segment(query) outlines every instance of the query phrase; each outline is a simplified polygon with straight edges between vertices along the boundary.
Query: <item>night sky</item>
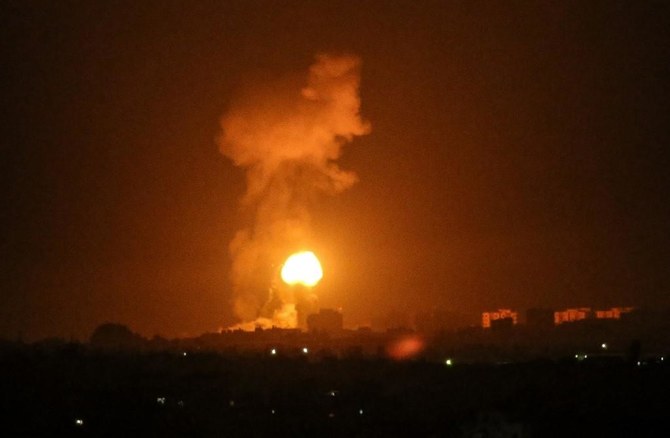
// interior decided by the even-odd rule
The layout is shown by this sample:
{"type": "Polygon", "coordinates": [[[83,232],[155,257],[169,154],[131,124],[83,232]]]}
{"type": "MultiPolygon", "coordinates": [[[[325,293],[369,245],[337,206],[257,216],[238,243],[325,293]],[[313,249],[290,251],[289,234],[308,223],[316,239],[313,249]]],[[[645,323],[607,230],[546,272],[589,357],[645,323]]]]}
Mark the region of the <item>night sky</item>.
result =
{"type": "Polygon", "coordinates": [[[361,115],[372,124],[372,132],[344,146],[340,167],[357,173],[360,181],[347,192],[319,199],[312,207],[313,249],[322,260],[325,276],[317,291],[322,307],[342,307],[347,326],[375,323],[387,315],[441,308],[474,314],[499,307],[670,306],[670,4],[663,2],[449,2],[415,1],[239,1],[185,2],[4,1],[0,7],[0,89],[2,117],[0,175],[0,337],[34,339],[49,336],[87,338],[96,326],[107,321],[122,322],[143,335],[186,336],[232,325],[229,242],[250,217],[238,206],[245,189],[244,172],[219,152],[220,120],[242,84],[305,72],[318,52],[351,53],[361,57],[361,115]]]}

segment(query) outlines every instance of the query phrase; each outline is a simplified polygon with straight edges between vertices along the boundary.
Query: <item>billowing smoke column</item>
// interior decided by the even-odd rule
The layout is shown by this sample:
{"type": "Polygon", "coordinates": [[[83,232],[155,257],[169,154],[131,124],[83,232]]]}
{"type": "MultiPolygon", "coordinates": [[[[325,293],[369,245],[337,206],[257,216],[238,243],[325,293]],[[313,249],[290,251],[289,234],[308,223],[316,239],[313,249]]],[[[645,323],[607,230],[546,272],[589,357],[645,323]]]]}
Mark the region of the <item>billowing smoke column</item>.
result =
{"type": "Polygon", "coordinates": [[[293,288],[283,287],[278,283],[279,266],[291,251],[305,247],[309,243],[310,204],[317,196],[336,194],[352,186],[357,180],[355,173],[340,169],[336,163],[344,144],[370,131],[370,125],[361,119],[359,112],[360,59],[351,55],[337,56],[323,54],[317,56],[307,75],[301,77],[301,83],[287,79],[269,84],[256,84],[233,103],[221,121],[223,132],[219,140],[220,151],[238,166],[246,169],[247,189],[241,204],[253,214],[253,224],[237,232],[230,245],[235,314],[244,322],[238,327],[251,329],[256,326],[295,327],[297,323],[296,304],[300,299],[293,288]]]}

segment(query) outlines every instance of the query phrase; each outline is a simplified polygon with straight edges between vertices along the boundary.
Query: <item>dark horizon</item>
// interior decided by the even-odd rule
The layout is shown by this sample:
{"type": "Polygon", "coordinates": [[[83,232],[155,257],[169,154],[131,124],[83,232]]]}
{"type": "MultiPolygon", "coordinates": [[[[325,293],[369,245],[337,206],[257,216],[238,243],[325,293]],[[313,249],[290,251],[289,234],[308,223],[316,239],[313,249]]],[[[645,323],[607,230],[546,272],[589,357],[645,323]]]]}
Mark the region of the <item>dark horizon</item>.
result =
{"type": "Polygon", "coordinates": [[[670,5],[650,2],[590,4],[574,1],[552,4],[475,2],[276,2],[256,0],[220,2],[4,2],[0,7],[3,18],[0,83],[4,117],[0,166],[0,338],[89,337],[96,326],[108,321],[121,323],[146,336],[194,336],[236,323],[232,302],[230,243],[237,231],[248,226],[251,214],[239,206],[245,190],[245,173],[219,152],[220,120],[245,86],[268,83],[289,75],[304,75],[318,53],[350,53],[361,58],[361,114],[373,131],[344,145],[338,165],[359,175],[357,184],[336,196],[319,198],[310,208],[311,238],[309,245],[323,264],[324,278],[315,290],[322,308],[343,308],[348,326],[368,325],[398,309],[409,314],[438,308],[472,314],[496,308],[637,307],[670,309],[670,104],[670,5]]]}

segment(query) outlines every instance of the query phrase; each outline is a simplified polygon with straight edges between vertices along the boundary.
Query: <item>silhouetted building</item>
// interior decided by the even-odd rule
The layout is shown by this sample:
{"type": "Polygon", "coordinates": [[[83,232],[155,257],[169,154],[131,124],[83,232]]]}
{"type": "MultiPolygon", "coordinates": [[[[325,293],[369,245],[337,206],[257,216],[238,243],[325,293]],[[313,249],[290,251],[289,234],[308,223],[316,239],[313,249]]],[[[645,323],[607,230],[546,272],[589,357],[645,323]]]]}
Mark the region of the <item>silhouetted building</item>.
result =
{"type": "MultiPolygon", "coordinates": [[[[482,328],[492,328],[492,322],[497,320],[510,319],[511,321],[511,325],[516,325],[518,321],[518,312],[507,309],[498,309],[497,311],[487,312],[482,312],[482,328]]],[[[501,324],[507,324],[506,322],[501,324]]]]}
{"type": "Polygon", "coordinates": [[[527,309],[526,316],[526,323],[529,327],[542,328],[550,328],[554,326],[554,311],[551,309],[537,308],[527,309]]]}
{"type": "Polygon", "coordinates": [[[339,334],[343,329],[343,317],[341,312],[333,309],[320,309],[318,314],[312,314],[307,317],[307,325],[310,332],[321,333],[325,333],[331,335],[339,334]]]}
{"type": "Polygon", "coordinates": [[[461,313],[438,309],[433,309],[433,310],[416,314],[414,320],[414,325],[417,331],[423,333],[427,333],[427,334],[444,331],[454,331],[460,328],[467,327],[472,322],[468,320],[467,315],[461,313]]]}
{"type": "Polygon", "coordinates": [[[511,317],[503,317],[505,318],[494,319],[490,321],[490,329],[495,331],[506,330],[510,330],[515,324],[515,320],[511,317]]]}

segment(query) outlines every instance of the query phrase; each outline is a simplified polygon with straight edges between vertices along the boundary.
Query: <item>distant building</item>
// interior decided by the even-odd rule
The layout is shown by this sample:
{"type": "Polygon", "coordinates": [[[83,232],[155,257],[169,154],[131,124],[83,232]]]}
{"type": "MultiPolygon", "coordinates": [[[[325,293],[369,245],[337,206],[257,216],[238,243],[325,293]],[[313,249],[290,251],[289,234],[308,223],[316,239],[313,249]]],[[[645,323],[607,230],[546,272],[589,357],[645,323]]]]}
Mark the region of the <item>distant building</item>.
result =
{"type": "Polygon", "coordinates": [[[552,309],[538,308],[527,309],[526,316],[526,323],[529,327],[540,328],[550,328],[554,326],[554,312],[552,309]]]}
{"type": "Polygon", "coordinates": [[[621,315],[632,312],[635,309],[632,307],[615,307],[605,310],[596,310],[595,314],[597,319],[621,319],[621,315]]]}
{"type": "Polygon", "coordinates": [[[518,312],[507,309],[498,309],[497,311],[485,312],[482,313],[482,328],[491,328],[494,321],[509,319],[512,323],[506,322],[495,323],[496,326],[509,324],[512,325],[516,325],[518,321],[518,312]]]}
{"type": "Polygon", "coordinates": [[[571,322],[583,320],[592,318],[592,309],[585,307],[580,308],[571,308],[559,311],[554,312],[554,321],[555,325],[559,325],[567,322],[571,322]]]}
{"type": "Polygon", "coordinates": [[[310,314],[307,318],[307,324],[309,332],[319,333],[323,333],[331,335],[335,335],[341,333],[343,329],[343,317],[341,312],[333,309],[320,309],[318,314],[310,314]]]}
{"type": "Polygon", "coordinates": [[[609,309],[599,310],[594,311],[587,307],[581,308],[571,308],[560,311],[554,312],[554,324],[559,325],[564,323],[590,319],[621,319],[622,315],[633,311],[634,307],[613,307],[609,309]]]}

